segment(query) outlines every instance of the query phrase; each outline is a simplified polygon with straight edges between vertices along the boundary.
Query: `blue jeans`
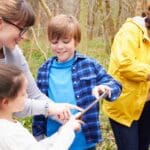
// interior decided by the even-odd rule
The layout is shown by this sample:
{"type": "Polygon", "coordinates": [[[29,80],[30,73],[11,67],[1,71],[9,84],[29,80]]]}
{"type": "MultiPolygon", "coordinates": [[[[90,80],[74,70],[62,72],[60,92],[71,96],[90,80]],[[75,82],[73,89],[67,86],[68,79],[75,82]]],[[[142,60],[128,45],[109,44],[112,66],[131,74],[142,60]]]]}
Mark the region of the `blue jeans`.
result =
{"type": "Polygon", "coordinates": [[[109,119],[115,138],[118,149],[119,150],[148,150],[148,148],[150,144],[150,102],[147,102],[144,107],[142,114],[139,120],[132,123],[131,127],[127,127],[118,123],[111,119],[109,119]]]}

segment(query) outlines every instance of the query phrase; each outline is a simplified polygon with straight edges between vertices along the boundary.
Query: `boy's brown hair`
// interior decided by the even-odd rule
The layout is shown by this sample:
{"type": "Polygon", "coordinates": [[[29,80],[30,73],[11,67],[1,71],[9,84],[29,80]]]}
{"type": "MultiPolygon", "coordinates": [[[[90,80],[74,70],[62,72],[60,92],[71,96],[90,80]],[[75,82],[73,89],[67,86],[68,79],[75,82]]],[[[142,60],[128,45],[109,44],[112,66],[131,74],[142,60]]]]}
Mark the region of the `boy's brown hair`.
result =
{"type": "Polygon", "coordinates": [[[76,44],[80,43],[81,37],[81,31],[79,23],[76,18],[70,15],[61,14],[56,16],[51,19],[48,25],[48,38],[51,42],[54,39],[66,38],[70,37],[71,38],[73,37],[75,41],[76,44]]]}

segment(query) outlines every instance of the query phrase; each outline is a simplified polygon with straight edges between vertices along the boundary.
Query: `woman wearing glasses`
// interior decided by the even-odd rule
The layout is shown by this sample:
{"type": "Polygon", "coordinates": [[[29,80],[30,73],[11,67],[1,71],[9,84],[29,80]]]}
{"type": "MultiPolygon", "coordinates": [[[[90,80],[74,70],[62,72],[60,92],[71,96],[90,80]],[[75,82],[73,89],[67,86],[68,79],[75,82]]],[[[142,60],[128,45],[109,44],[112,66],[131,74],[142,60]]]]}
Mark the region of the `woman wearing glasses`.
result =
{"type": "Polygon", "coordinates": [[[27,78],[28,82],[27,93],[29,98],[26,103],[24,110],[22,112],[15,114],[20,117],[24,117],[30,115],[37,115],[41,114],[46,115],[54,115],[58,116],[60,120],[68,119],[70,115],[70,109],[77,109],[81,109],[73,105],[67,104],[57,104],[52,102],[43,94],[40,91],[37,87],[26,60],[21,50],[17,45],[23,37],[24,33],[26,32],[28,28],[34,24],[35,20],[35,18],[34,13],[30,5],[24,0],[11,0],[3,1],[5,0],[0,0],[0,63],[3,64],[13,64],[20,68],[25,74],[27,78]],[[32,99],[41,99],[39,100],[34,100],[32,99]]]}

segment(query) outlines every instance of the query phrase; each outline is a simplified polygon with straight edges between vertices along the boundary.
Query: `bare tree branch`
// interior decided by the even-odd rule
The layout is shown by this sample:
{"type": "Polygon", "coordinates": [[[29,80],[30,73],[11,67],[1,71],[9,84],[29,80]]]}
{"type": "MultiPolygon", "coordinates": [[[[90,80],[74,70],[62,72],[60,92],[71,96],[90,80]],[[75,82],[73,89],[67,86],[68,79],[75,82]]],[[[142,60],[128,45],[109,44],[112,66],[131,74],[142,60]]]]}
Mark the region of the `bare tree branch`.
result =
{"type": "Polygon", "coordinates": [[[47,60],[47,58],[48,58],[46,53],[45,52],[40,46],[36,36],[35,31],[33,27],[31,27],[31,29],[33,36],[35,42],[38,48],[44,56],[45,60],[47,60]]]}
{"type": "Polygon", "coordinates": [[[41,4],[46,13],[49,19],[50,18],[52,17],[52,14],[50,10],[45,1],[46,0],[39,0],[39,1],[41,4]]]}

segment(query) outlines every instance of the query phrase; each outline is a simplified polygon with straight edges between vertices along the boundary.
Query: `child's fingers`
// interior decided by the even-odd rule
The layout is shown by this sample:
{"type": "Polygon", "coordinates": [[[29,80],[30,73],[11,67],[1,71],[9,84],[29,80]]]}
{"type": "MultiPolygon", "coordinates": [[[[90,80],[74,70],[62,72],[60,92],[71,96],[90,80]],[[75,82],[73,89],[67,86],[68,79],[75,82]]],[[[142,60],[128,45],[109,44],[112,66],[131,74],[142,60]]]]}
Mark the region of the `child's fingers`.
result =
{"type": "Polygon", "coordinates": [[[99,96],[99,89],[97,85],[96,87],[94,87],[92,91],[92,95],[96,97],[98,100],[99,96]]]}

